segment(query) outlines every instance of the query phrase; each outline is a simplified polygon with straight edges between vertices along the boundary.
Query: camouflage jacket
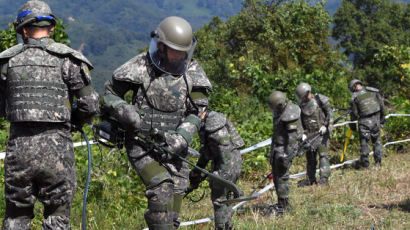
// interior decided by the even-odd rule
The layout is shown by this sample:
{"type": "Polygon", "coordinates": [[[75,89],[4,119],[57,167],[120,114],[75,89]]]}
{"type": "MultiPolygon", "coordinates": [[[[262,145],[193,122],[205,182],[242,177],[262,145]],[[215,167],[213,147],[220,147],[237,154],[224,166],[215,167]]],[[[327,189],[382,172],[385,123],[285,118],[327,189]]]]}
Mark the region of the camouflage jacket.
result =
{"type": "Polygon", "coordinates": [[[192,143],[192,139],[198,131],[200,127],[200,117],[205,110],[208,104],[207,92],[212,90],[212,86],[203,70],[195,60],[192,60],[187,72],[181,76],[175,76],[166,74],[156,69],[151,62],[148,53],[143,53],[130,60],[114,71],[112,82],[106,82],[106,90],[104,98],[104,110],[114,117],[125,126],[145,132],[155,129],[165,132],[175,132],[183,137],[188,144],[192,143]],[[125,100],[125,93],[132,91],[131,107],[125,100]],[[139,125],[132,125],[137,122],[139,125]]]}
{"type": "Polygon", "coordinates": [[[360,118],[360,119],[374,114],[379,113],[381,123],[384,123],[385,119],[385,110],[383,100],[380,94],[379,90],[371,87],[363,87],[363,88],[353,93],[350,102],[351,107],[352,111],[350,115],[352,120],[356,120],[360,118]]]}
{"type": "Polygon", "coordinates": [[[298,150],[298,144],[302,137],[303,131],[301,120],[301,111],[299,107],[295,104],[293,102],[289,101],[286,106],[284,110],[280,113],[274,113],[274,132],[272,137],[271,152],[273,151],[276,146],[284,146],[285,150],[288,155],[294,155],[298,150]]]}
{"type": "Polygon", "coordinates": [[[302,112],[301,115],[303,127],[307,133],[313,133],[318,131],[322,125],[328,127],[333,124],[334,114],[330,102],[329,98],[325,96],[317,93],[314,97],[307,102],[301,102],[300,107],[302,112]]]}
{"type": "Polygon", "coordinates": [[[245,144],[239,133],[234,126],[229,120],[226,116],[221,113],[213,111],[207,111],[205,118],[202,123],[199,133],[200,140],[203,147],[200,152],[200,156],[198,160],[197,165],[202,168],[205,168],[209,161],[214,161],[213,163],[226,164],[230,161],[234,160],[231,155],[234,154],[238,154],[240,159],[240,151],[233,151],[241,148],[245,144]]]}
{"type": "Polygon", "coordinates": [[[1,92],[0,97],[1,114],[6,115],[8,120],[12,122],[67,122],[71,121],[79,125],[81,125],[93,115],[98,112],[98,95],[94,90],[91,84],[91,78],[89,70],[93,67],[90,62],[80,53],[62,44],[54,42],[51,38],[45,37],[36,39],[30,38],[25,40],[24,44],[19,44],[5,51],[0,54],[0,67],[1,71],[0,84],[0,88],[1,92]],[[74,103],[74,96],[78,99],[74,103]],[[76,107],[72,108],[73,103],[76,107]]]}

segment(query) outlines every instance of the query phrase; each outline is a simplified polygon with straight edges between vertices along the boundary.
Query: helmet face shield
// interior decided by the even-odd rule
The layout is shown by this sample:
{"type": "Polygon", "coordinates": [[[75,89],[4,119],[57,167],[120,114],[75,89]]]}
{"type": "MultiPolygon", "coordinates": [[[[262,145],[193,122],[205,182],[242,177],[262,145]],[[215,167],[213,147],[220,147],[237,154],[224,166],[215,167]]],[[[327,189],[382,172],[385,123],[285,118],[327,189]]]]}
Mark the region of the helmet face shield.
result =
{"type": "Polygon", "coordinates": [[[311,91],[311,86],[307,83],[301,82],[296,88],[295,93],[296,99],[297,99],[299,103],[306,102],[307,102],[309,98],[308,98],[311,91]]]}
{"type": "Polygon", "coordinates": [[[170,47],[161,42],[158,36],[152,36],[150,43],[149,52],[150,58],[153,64],[160,70],[166,73],[173,75],[183,75],[187,70],[197,43],[196,37],[193,37],[192,46],[186,51],[177,50],[170,47]]]}

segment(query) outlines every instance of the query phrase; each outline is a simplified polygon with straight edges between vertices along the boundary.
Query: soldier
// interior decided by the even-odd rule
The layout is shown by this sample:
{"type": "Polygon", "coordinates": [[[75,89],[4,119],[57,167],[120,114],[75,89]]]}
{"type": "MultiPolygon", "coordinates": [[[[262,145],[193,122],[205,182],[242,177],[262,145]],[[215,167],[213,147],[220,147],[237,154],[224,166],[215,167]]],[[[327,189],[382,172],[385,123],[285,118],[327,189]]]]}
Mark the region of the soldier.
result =
{"type": "Polygon", "coordinates": [[[302,138],[303,130],[300,118],[300,108],[292,102],[286,99],[286,94],[280,91],[274,91],[267,99],[268,104],[274,117],[273,127],[274,131],[272,138],[270,162],[276,191],[278,199],[278,203],[269,207],[265,212],[265,215],[269,215],[275,212],[278,215],[283,215],[286,209],[290,206],[289,201],[289,169],[293,159],[297,153],[300,139],[302,138]]]}
{"type": "MultiPolygon", "coordinates": [[[[366,86],[364,88],[361,80],[354,79],[349,82],[349,88],[352,93],[350,103],[352,111],[351,114],[351,120],[358,120],[360,144],[360,152],[361,154],[360,161],[357,165],[358,168],[362,167],[367,168],[369,165],[369,160],[368,158],[370,151],[368,143],[371,138],[374,148],[374,160],[377,165],[381,165],[382,155],[382,146],[380,138],[380,130],[383,126],[385,122],[385,113],[383,100],[378,89],[366,86]]],[[[356,124],[350,124],[350,128],[354,131],[356,130],[356,124]]]]}
{"type": "Polygon", "coordinates": [[[295,90],[295,94],[301,109],[301,118],[304,131],[304,137],[312,138],[315,136],[320,134],[321,136],[313,141],[306,153],[307,163],[307,172],[308,180],[305,185],[309,185],[316,184],[316,177],[317,155],[319,155],[319,162],[320,174],[319,185],[326,185],[331,172],[329,163],[330,157],[328,151],[328,147],[334,116],[334,114],[328,97],[320,94],[312,95],[310,85],[306,83],[300,83],[295,90]]]}
{"type": "Polygon", "coordinates": [[[192,57],[196,44],[196,39],[193,35],[190,24],[182,18],[173,16],[165,18],[151,34],[149,52],[141,54],[133,58],[114,71],[112,82],[106,82],[106,93],[104,97],[104,106],[110,115],[120,122],[126,129],[125,144],[129,160],[146,187],[145,194],[148,200],[148,207],[144,216],[149,229],[176,229],[179,225],[179,214],[184,193],[188,183],[189,166],[177,158],[158,152],[150,146],[135,138],[135,132],[140,132],[147,137],[154,131],[164,138],[163,144],[175,154],[186,157],[188,146],[200,128],[201,122],[200,117],[208,105],[207,92],[213,89],[205,73],[198,63],[192,57]],[[132,104],[128,104],[124,99],[125,92],[133,91],[132,104]]]}
{"type": "Polygon", "coordinates": [[[98,95],[93,89],[89,70],[93,65],[80,53],[62,44],[54,42],[49,36],[53,32],[56,20],[49,7],[44,1],[28,1],[19,10],[15,24],[16,31],[22,35],[24,43],[16,45],[0,54],[1,77],[0,82],[1,99],[5,102],[4,114],[10,123],[10,134],[7,146],[5,162],[5,189],[6,211],[2,229],[30,229],[30,222],[34,216],[33,209],[37,199],[44,204],[44,219],[42,229],[70,229],[69,221],[71,204],[76,187],[75,168],[75,159],[71,131],[72,124],[80,127],[94,115],[98,112],[98,95]],[[76,99],[76,107],[71,107],[75,95],[76,99]]]}
{"type": "MultiPolygon", "coordinates": [[[[203,120],[202,119],[201,127],[199,134],[202,146],[197,164],[200,168],[205,168],[208,162],[212,160],[212,172],[234,183],[235,183],[241,174],[242,160],[239,148],[244,146],[244,142],[231,122],[221,113],[207,110],[203,120]]],[[[218,199],[222,199],[226,198],[228,192],[224,186],[211,180],[210,183],[211,191],[211,197],[214,207],[215,229],[221,230],[233,228],[233,223],[231,220],[233,213],[232,205],[224,205],[213,202],[218,199]]],[[[190,189],[196,189],[204,178],[201,175],[200,171],[196,169],[191,170],[189,177],[190,185],[190,189]]]]}

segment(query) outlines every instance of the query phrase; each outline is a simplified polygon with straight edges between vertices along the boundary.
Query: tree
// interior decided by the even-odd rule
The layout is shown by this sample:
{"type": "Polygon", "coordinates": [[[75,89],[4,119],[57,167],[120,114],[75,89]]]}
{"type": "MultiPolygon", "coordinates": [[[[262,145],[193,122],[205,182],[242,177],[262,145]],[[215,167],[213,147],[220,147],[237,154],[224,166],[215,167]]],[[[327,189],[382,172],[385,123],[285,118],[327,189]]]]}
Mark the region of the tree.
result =
{"type": "Polygon", "coordinates": [[[196,52],[197,57],[212,80],[219,84],[225,85],[230,88],[235,87],[239,93],[251,92],[263,102],[273,89],[288,91],[289,98],[294,96],[293,90],[300,81],[306,81],[319,88],[323,94],[334,88],[322,83],[333,81],[343,73],[336,64],[339,59],[337,52],[333,51],[331,45],[328,40],[331,17],[324,8],[324,3],[319,3],[311,6],[307,1],[261,0],[246,0],[243,4],[244,8],[238,15],[231,17],[226,23],[216,17],[211,22],[196,33],[199,42],[196,52]]]}
{"type": "Polygon", "coordinates": [[[340,41],[340,47],[344,49],[344,53],[353,59],[353,65],[356,77],[363,79],[369,84],[373,85],[380,88],[390,96],[394,91],[393,89],[402,83],[401,80],[402,74],[400,70],[400,64],[409,63],[408,54],[399,56],[392,58],[393,52],[389,51],[403,49],[408,52],[408,48],[410,45],[410,8],[408,3],[391,2],[390,0],[344,0],[334,16],[334,27],[331,35],[336,39],[340,41]],[[391,58],[387,58],[386,53],[390,53],[391,58]],[[391,71],[395,69],[399,71],[391,71]]]}

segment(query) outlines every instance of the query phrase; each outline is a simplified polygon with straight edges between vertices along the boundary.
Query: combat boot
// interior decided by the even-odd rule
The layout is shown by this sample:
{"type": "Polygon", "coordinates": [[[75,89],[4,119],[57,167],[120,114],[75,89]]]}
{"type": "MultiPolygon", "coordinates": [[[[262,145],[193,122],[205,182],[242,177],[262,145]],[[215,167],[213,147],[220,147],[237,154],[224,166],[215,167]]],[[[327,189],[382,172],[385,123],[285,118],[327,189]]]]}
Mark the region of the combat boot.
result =
{"type": "Polygon", "coordinates": [[[297,186],[300,187],[312,186],[313,184],[317,184],[316,180],[311,181],[308,179],[304,179],[300,181],[298,181],[297,186]]]}
{"type": "Polygon", "coordinates": [[[320,179],[318,183],[319,186],[323,186],[328,184],[328,178],[323,178],[325,177],[321,178],[320,179]]]}
{"type": "Polygon", "coordinates": [[[376,159],[375,161],[375,165],[379,167],[381,167],[382,166],[381,159],[376,159]]]}
{"type": "Polygon", "coordinates": [[[279,199],[277,204],[273,205],[271,205],[265,210],[264,215],[268,217],[269,216],[273,214],[275,214],[275,216],[280,217],[286,214],[286,211],[290,206],[288,199],[284,198],[286,199],[279,199]]]}

